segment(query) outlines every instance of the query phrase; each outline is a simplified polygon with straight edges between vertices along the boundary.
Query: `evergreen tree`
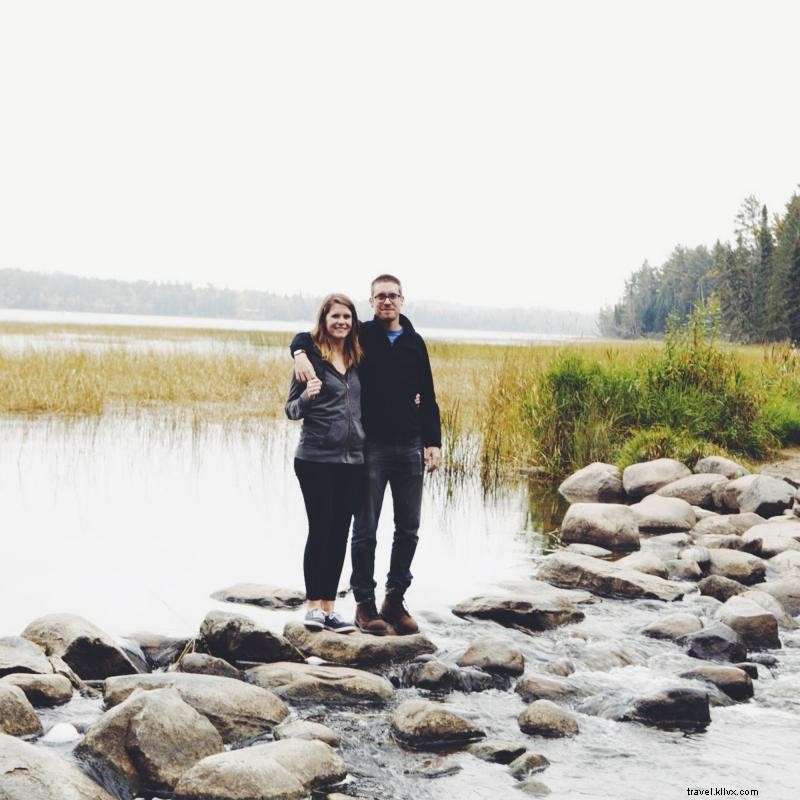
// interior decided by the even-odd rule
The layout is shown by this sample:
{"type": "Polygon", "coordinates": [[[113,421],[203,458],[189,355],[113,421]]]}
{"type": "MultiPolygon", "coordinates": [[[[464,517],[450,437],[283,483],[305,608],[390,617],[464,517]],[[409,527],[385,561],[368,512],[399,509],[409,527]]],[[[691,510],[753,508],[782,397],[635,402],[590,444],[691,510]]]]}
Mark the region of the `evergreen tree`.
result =
{"type": "Polygon", "coordinates": [[[800,195],[795,194],[787,204],[785,216],[776,221],[776,231],[777,245],[775,249],[775,260],[776,270],[782,279],[784,314],[784,335],[796,342],[800,342],[800,195]]]}

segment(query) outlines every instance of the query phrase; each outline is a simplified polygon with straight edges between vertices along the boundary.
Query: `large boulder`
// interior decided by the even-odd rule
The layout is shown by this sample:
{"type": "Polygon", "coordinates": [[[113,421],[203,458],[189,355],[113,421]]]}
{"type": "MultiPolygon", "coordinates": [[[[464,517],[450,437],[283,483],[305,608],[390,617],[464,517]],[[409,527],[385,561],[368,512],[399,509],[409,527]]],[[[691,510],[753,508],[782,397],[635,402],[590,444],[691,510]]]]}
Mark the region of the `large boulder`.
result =
{"type": "Polygon", "coordinates": [[[557,738],[576,735],[580,730],[575,716],[570,712],[561,708],[551,701],[544,698],[531,702],[518,717],[518,723],[520,728],[524,733],[551,738],[557,738]]]}
{"type": "Polygon", "coordinates": [[[633,500],[639,500],[645,496],[652,494],[662,487],[674,481],[692,474],[690,470],[683,464],[673,459],[664,458],[656,460],[634,464],[627,467],[623,473],[623,487],[628,497],[633,500]]]}
{"type": "Polygon", "coordinates": [[[710,722],[709,698],[705,691],[681,687],[665,689],[637,698],[623,716],[624,720],[635,721],[658,727],[696,730],[705,728],[710,722]]]}
{"type": "Polygon", "coordinates": [[[109,635],[84,618],[73,614],[51,614],[39,618],[30,623],[23,632],[22,636],[40,646],[47,655],[60,656],[83,680],[99,680],[111,676],[136,674],[137,670],[131,660],[109,635]]]}
{"type": "Polygon", "coordinates": [[[312,790],[340,783],[347,776],[347,767],[339,755],[328,745],[319,740],[285,739],[280,741],[256,745],[207,757],[185,772],[176,786],[174,800],[300,800],[309,796],[312,790]]]}
{"type": "Polygon", "coordinates": [[[767,522],[752,527],[740,536],[744,542],[751,542],[757,540],[761,541],[760,550],[763,558],[771,558],[787,550],[795,550],[800,551],[800,521],[789,521],[767,522]]]}
{"type": "Polygon", "coordinates": [[[701,595],[713,597],[723,603],[727,601],[729,598],[742,593],[746,591],[746,587],[741,583],[735,580],[718,575],[709,575],[698,582],[697,585],[701,595]]]}
{"type": "Polygon", "coordinates": [[[122,800],[130,800],[140,795],[171,793],[183,773],[203,758],[224,751],[223,740],[209,720],[183,701],[177,690],[164,688],[150,691],[136,690],[124,701],[104,714],[87,732],[75,750],[76,756],[91,765],[122,800]]]}
{"type": "Polygon", "coordinates": [[[744,661],[747,657],[747,651],[739,635],[727,625],[717,622],[696,633],[682,637],[678,640],[680,644],[687,646],[689,656],[704,660],[738,662],[744,661]]]}
{"type": "Polygon", "coordinates": [[[636,519],[628,506],[610,503],[595,503],[579,502],[571,505],[564,516],[561,526],[560,537],[563,543],[581,543],[594,545],[613,550],[639,550],[639,533],[636,519]]]}
{"type": "Polygon", "coordinates": [[[32,706],[21,689],[15,686],[6,684],[0,684],[0,734],[7,734],[13,736],[25,737],[42,735],[43,731],[42,725],[32,706]]]}
{"type": "MultiPolygon", "coordinates": [[[[742,598],[753,602],[771,614],[777,621],[779,628],[789,630],[793,630],[797,628],[798,624],[784,608],[782,604],[771,594],[758,588],[754,587],[741,595],[742,598]]],[[[757,587],[766,586],[766,584],[762,584],[757,587]]]]}
{"type": "Polygon", "coordinates": [[[638,528],[642,532],[662,534],[672,532],[688,531],[693,528],[697,521],[696,515],[691,505],[684,500],[676,497],[662,497],[658,495],[649,495],[640,502],[630,507],[635,517],[638,528]]]}
{"type": "Polygon", "coordinates": [[[424,634],[376,636],[359,632],[350,633],[346,636],[328,631],[310,631],[300,622],[291,622],[286,624],[284,631],[285,638],[303,653],[334,663],[350,665],[377,665],[412,660],[422,654],[436,652],[436,647],[424,634]]]}
{"type": "Polygon", "coordinates": [[[363,670],[337,666],[298,664],[290,662],[279,662],[256,666],[246,671],[246,679],[255,685],[273,692],[277,696],[287,700],[321,703],[384,702],[392,698],[394,691],[392,684],[384,678],[363,670]]]}
{"type": "Polygon", "coordinates": [[[14,673],[32,673],[45,674],[53,672],[53,668],[44,651],[40,646],[22,637],[13,636],[0,638],[0,677],[14,673]]]}
{"type": "Polygon", "coordinates": [[[46,707],[58,705],[68,702],[73,696],[73,686],[68,678],[59,674],[49,674],[45,675],[25,673],[9,674],[0,680],[0,685],[14,685],[21,689],[31,704],[36,707],[46,707]]]}
{"type": "Polygon", "coordinates": [[[703,624],[697,616],[687,613],[674,613],[666,616],[648,625],[642,630],[642,634],[651,638],[676,641],[682,637],[698,632],[703,629],[703,624]]]}
{"type": "Polygon", "coordinates": [[[405,744],[420,748],[450,747],[484,738],[485,732],[474,724],[447,708],[444,704],[418,699],[411,699],[402,703],[395,711],[392,717],[391,728],[393,735],[405,744]]]}
{"type": "Polygon", "coordinates": [[[709,553],[709,565],[708,570],[711,575],[718,575],[732,579],[744,584],[749,585],[763,581],[765,574],[765,564],[763,560],[755,556],[743,552],[725,549],[711,549],[709,553]]]}
{"type": "Polygon", "coordinates": [[[472,643],[462,656],[457,661],[458,666],[479,668],[489,672],[495,672],[513,675],[521,675],[524,670],[524,657],[520,649],[506,639],[489,635],[474,639],[472,643]]]}
{"type": "Polygon", "coordinates": [[[318,740],[326,743],[331,747],[338,748],[341,743],[340,738],[337,733],[326,725],[305,720],[294,720],[283,722],[273,730],[273,736],[276,741],[286,739],[318,740]]]}
{"type": "Polygon", "coordinates": [[[773,615],[752,600],[739,596],[733,596],[718,609],[716,616],[720,621],[736,632],[747,647],[753,649],[763,649],[780,648],[781,644],[778,632],[777,621],[773,615]]]}
{"type": "Polygon", "coordinates": [[[753,685],[751,677],[743,670],[734,666],[702,665],[681,673],[680,678],[702,681],[714,685],[731,698],[738,701],[749,699],[753,696],[753,685]]]}
{"type": "Polygon", "coordinates": [[[715,506],[720,509],[735,512],[740,510],[739,502],[741,494],[757,479],[757,475],[748,474],[743,476],[729,481],[725,486],[720,486],[714,497],[715,506]]]}
{"type": "Polygon", "coordinates": [[[305,602],[306,597],[304,592],[287,588],[255,583],[239,583],[213,593],[211,598],[224,602],[249,604],[265,608],[294,608],[305,602]]]}
{"type": "Polygon", "coordinates": [[[800,574],[795,574],[767,582],[763,584],[758,584],[753,587],[769,594],[775,598],[783,607],[787,613],[794,617],[800,614],[800,574]]]}
{"type": "Polygon", "coordinates": [[[36,746],[11,736],[0,733],[0,797],[4,800],[116,800],[108,792],[92,780],[77,766],[46,747],[36,746]]]}
{"type": "Polygon", "coordinates": [[[615,465],[598,462],[594,462],[572,474],[558,488],[559,493],[570,502],[601,502],[616,503],[623,499],[624,493],[620,471],[615,465]]]}
{"type": "Polygon", "coordinates": [[[715,509],[714,494],[719,492],[729,479],[720,474],[708,473],[691,475],[677,480],[663,486],[655,493],[659,496],[682,499],[692,505],[707,509],[715,509]]]}
{"type": "Polygon", "coordinates": [[[269,691],[237,680],[221,677],[174,672],[132,676],[120,676],[107,679],[105,683],[104,696],[107,706],[112,707],[122,702],[136,689],[154,690],[164,688],[174,688],[184,701],[209,720],[227,743],[237,742],[268,731],[289,715],[289,710],[285,703],[269,691]]]}
{"type": "Polygon", "coordinates": [[[686,590],[679,584],[633,570],[618,567],[613,563],[573,553],[557,552],[543,560],[537,575],[539,579],[560,587],[574,589],[584,589],[601,596],[628,598],[643,598],[670,601],[680,599],[686,590]]]}
{"type": "Polygon", "coordinates": [[[180,662],[180,670],[184,672],[198,674],[212,675],[242,680],[242,672],[224,659],[202,653],[189,653],[182,658],[180,662]]]}
{"type": "Polygon", "coordinates": [[[740,495],[738,499],[739,510],[743,512],[752,512],[764,517],[769,517],[781,514],[786,509],[792,508],[795,490],[788,482],[766,475],[757,475],[754,479],[740,495]]]}
{"type": "Polygon", "coordinates": [[[750,473],[746,468],[731,460],[720,456],[709,456],[700,459],[695,465],[694,472],[698,474],[721,474],[730,480],[738,478],[750,473]]]}
{"type": "Polygon", "coordinates": [[[285,661],[304,661],[303,655],[285,638],[257,624],[248,616],[219,611],[211,611],[206,616],[200,628],[200,638],[212,655],[230,661],[268,662],[285,661]]]}

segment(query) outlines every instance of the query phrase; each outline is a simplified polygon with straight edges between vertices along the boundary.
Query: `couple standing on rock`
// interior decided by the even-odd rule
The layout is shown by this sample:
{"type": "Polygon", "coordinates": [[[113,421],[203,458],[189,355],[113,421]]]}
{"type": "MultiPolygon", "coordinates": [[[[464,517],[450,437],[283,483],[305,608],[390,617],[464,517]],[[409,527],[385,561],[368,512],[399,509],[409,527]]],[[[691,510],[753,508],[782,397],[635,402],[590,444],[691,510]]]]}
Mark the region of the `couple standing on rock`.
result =
{"type": "Polygon", "coordinates": [[[342,294],[331,294],[322,302],[312,332],[295,335],[290,347],[296,364],[285,409],[289,418],[304,421],[293,465],[303,494],[309,528],[304,555],[304,572],[308,604],[305,627],[347,633],[358,627],[362,632],[384,636],[390,625],[398,635],[418,632],[417,624],[408,612],[403,598],[412,580],[410,568],[417,545],[424,471],[437,470],[441,459],[441,427],[426,344],[401,311],[404,300],[400,280],[385,273],[372,280],[370,302],[375,318],[360,325],[353,302],[342,294]],[[387,482],[392,492],[395,528],[385,597],[379,614],[376,606],[374,568],[377,529],[387,482]],[[356,601],[355,627],[333,610],[353,516],[351,587],[356,601]]]}

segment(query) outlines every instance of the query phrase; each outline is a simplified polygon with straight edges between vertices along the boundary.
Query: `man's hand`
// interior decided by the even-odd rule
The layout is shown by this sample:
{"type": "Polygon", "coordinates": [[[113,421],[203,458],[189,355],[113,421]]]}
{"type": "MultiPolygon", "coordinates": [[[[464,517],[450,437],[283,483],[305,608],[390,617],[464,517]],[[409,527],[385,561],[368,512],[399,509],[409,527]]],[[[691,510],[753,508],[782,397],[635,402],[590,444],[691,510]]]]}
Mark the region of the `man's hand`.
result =
{"type": "Polygon", "coordinates": [[[321,390],[322,386],[322,381],[315,377],[311,377],[308,381],[306,389],[306,393],[311,400],[318,396],[321,390]]]}
{"type": "Polygon", "coordinates": [[[438,447],[433,446],[424,448],[424,461],[428,472],[430,473],[438,469],[441,463],[441,449],[438,447]]]}
{"type": "MultiPolygon", "coordinates": [[[[313,367],[308,357],[305,353],[299,353],[294,356],[294,368],[296,380],[300,383],[306,383],[317,377],[313,367]]],[[[320,393],[318,389],[317,394],[320,393]]]]}

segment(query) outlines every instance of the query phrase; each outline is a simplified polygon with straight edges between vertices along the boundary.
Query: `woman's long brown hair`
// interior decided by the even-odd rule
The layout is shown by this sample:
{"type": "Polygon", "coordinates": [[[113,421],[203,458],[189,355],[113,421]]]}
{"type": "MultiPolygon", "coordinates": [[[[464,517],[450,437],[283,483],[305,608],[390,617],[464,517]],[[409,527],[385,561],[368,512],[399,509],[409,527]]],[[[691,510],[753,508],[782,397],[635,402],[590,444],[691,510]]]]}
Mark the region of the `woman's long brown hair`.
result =
{"type": "Polygon", "coordinates": [[[324,298],[317,313],[315,323],[311,333],[313,343],[320,352],[324,360],[331,362],[334,349],[333,342],[327,330],[326,318],[331,308],[337,304],[345,306],[350,310],[352,317],[352,327],[345,340],[343,350],[344,364],[347,369],[360,363],[363,357],[363,352],[359,339],[359,323],[355,306],[349,298],[342,294],[331,294],[324,298]]]}

